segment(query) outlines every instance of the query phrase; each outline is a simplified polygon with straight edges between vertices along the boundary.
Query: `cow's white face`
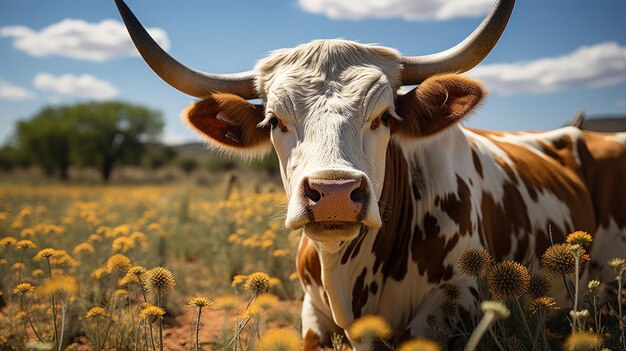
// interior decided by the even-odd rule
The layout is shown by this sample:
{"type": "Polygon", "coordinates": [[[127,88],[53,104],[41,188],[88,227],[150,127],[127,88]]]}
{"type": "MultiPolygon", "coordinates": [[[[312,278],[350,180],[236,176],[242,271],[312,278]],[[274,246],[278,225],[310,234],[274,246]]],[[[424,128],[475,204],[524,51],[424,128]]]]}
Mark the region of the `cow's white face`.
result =
{"type": "Polygon", "coordinates": [[[394,92],[397,87],[400,67],[398,54],[390,49],[360,45],[353,42],[332,40],[314,42],[292,49],[277,51],[257,64],[257,87],[266,99],[265,117],[261,124],[271,126],[271,141],[279,157],[283,183],[289,199],[286,226],[291,229],[304,228],[307,235],[317,241],[349,241],[358,235],[362,225],[367,229],[376,229],[381,226],[378,204],[383,185],[386,148],[390,138],[389,119],[394,117],[394,92]]]}
{"type": "Polygon", "coordinates": [[[282,179],[289,201],[285,225],[291,229],[303,228],[306,234],[328,250],[339,249],[338,243],[353,240],[361,231],[376,229],[382,225],[378,204],[383,188],[386,152],[392,131],[401,138],[426,137],[435,134],[456,123],[480,101],[483,93],[479,83],[456,75],[432,76],[414,90],[396,100],[395,92],[400,84],[400,57],[395,50],[340,40],[319,40],[291,49],[278,50],[259,62],[256,68],[256,89],[265,101],[264,106],[255,106],[237,95],[218,93],[193,104],[183,112],[183,119],[194,129],[200,132],[213,147],[246,157],[264,154],[273,146],[279,156],[282,179]]]}

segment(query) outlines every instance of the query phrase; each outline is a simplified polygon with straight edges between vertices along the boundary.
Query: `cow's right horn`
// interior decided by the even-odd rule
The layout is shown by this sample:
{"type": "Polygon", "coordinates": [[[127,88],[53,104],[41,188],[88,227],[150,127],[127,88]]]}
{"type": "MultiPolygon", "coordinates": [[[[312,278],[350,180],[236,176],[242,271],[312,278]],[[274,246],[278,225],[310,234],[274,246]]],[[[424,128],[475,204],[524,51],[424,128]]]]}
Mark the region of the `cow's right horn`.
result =
{"type": "Polygon", "coordinates": [[[186,94],[200,98],[206,98],[213,92],[225,92],[234,94],[246,99],[253,99],[258,97],[254,85],[254,76],[252,71],[234,74],[215,74],[198,71],[185,66],[173,58],[167,53],[155,42],[128,7],[123,0],[115,0],[116,5],[122,17],[128,31],[136,47],[143,58],[157,75],[170,85],[186,94]]]}

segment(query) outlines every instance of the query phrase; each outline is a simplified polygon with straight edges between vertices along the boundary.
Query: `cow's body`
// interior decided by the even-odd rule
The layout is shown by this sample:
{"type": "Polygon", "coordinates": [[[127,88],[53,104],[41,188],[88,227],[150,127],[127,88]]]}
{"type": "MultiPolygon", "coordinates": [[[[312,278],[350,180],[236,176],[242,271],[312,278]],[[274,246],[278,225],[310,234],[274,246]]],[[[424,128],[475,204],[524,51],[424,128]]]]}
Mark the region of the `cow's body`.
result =
{"type": "MultiPolygon", "coordinates": [[[[562,242],[566,234],[575,230],[585,230],[594,234],[593,267],[626,251],[626,194],[623,184],[626,180],[626,134],[600,134],[569,127],[543,133],[499,133],[456,127],[428,141],[392,140],[387,152],[385,183],[381,199],[384,222],[380,231],[369,232],[334,254],[318,253],[312,241],[303,235],[298,254],[298,269],[306,293],[302,316],[307,345],[328,344],[329,336],[346,328],[354,319],[367,314],[381,315],[389,322],[400,338],[431,333],[425,322],[428,314],[440,315],[436,310],[441,300],[440,286],[453,283],[460,288],[462,305],[471,310],[476,308],[475,282],[458,273],[456,263],[461,252],[470,247],[484,247],[498,260],[508,258],[523,261],[532,256],[539,258],[550,242],[549,228],[554,242],[562,242]]],[[[600,274],[597,270],[589,273],[593,276],[600,274]]]]}

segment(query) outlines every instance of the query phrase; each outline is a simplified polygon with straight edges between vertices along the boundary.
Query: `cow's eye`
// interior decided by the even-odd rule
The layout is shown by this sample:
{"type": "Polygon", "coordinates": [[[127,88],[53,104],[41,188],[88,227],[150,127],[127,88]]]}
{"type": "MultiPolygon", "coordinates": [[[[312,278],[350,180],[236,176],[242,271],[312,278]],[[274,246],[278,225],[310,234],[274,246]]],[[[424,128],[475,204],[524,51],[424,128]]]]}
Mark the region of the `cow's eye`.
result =
{"type": "Polygon", "coordinates": [[[386,112],[380,117],[381,119],[381,120],[385,126],[388,126],[389,120],[391,119],[391,115],[387,112],[386,112]]]}
{"type": "Polygon", "coordinates": [[[279,123],[278,119],[274,116],[269,120],[269,122],[272,126],[272,128],[276,127],[279,123]]]}

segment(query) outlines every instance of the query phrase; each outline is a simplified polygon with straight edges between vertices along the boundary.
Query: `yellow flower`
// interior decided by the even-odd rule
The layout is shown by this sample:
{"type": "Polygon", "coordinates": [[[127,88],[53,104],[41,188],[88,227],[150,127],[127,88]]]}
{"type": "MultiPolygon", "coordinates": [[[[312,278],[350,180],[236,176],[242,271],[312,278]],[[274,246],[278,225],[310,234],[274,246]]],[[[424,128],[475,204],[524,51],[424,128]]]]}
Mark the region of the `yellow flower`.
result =
{"type": "Polygon", "coordinates": [[[88,311],[87,312],[85,316],[87,318],[91,318],[101,316],[106,317],[109,315],[103,307],[95,306],[97,307],[93,307],[88,311]]]}
{"type": "Polygon", "coordinates": [[[238,307],[238,301],[236,295],[232,294],[224,294],[226,295],[221,295],[215,298],[214,308],[217,309],[224,310],[228,311],[233,310],[238,307]]]}
{"type": "Polygon", "coordinates": [[[409,340],[403,343],[398,349],[398,351],[441,351],[440,345],[430,339],[420,338],[409,340]]]}
{"type": "Polygon", "coordinates": [[[75,278],[68,276],[58,276],[48,281],[40,288],[40,293],[43,295],[54,295],[52,294],[72,295],[76,293],[78,287],[75,278]]]}
{"type": "Polygon", "coordinates": [[[556,309],[556,302],[554,298],[550,297],[539,297],[530,301],[529,306],[529,310],[532,316],[532,314],[534,314],[539,311],[547,311],[551,309],[556,309]]]}
{"type": "Polygon", "coordinates": [[[600,281],[596,280],[590,280],[588,283],[588,287],[589,291],[596,295],[597,291],[597,290],[600,284],[600,281]]]}
{"type": "Polygon", "coordinates": [[[273,251],[272,255],[275,257],[281,257],[285,256],[289,254],[289,250],[283,249],[277,249],[273,251]]]}
{"type": "Polygon", "coordinates": [[[98,280],[104,276],[105,275],[109,273],[109,271],[107,267],[100,267],[91,272],[90,276],[95,279],[98,280]]]}
{"type": "Polygon", "coordinates": [[[37,246],[30,240],[20,240],[15,243],[15,246],[18,248],[26,249],[27,248],[34,248],[37,246]]]}
{"type": "Polygon", "coordinates": [[[29,283],[20,283],[13,289],[13,293],[16,294],[23,294],[28,292],[32,290],[33,288],[33,286],[29,283]]]}
{"type": "Polygon", "coordinates": [[[25,267],[24,263],[21,263],[17,262],[19,263],[14,263],[11,267],[12,270],[20,270],[25,268],[25,267]]]}
{"type": "Polygon", "coordinates": [[[41,250],[34,256],[33,260],[36,261],[41,261],[42,259],[52,257],[56,252],[56,250],[51,248],[46,248],[41,250]]]}
{"type": "Polygon", "coordinates": [[[567,236],[566,242],[570,244],[577,244],[582,246],[586,246],[590,244],[593,240],[591,235],[588,233],[584,231],[577,231],[572,233],[567,236]]]}
{"type": "Polygon", "coordinates": [[[245,285],[246,282],[248,278],[248,276],[244,275],[235,275],[232,280],[231,285],[232,287],[237,288],[241,286],[245,285]]]}
{"type": "MultiPolygon", "coordinates": [[[[573,245],[566,243],[562,244],[556,244],[549,247],[542,256],[541,262],[543,266],[550,271],[560,274],[571,274],[575,272],[576,264],[575,255],[573,249],[573,245]]],[[[590,258],[585,252],[584,248],[580,247],[580,262],[579,267],[582,268],[590,258]]]]}
{"type": "Polygon", "coordinates": [[[0,246],[9,246],[16,245],[14,244],[18,241],[13,237],[7,237],[0,239],[0,246]]]}
{"type": "Polygon", "coordinates": [[[301,341],[299,335],[294,331],[290,329],[271,329],[264,334],[259,341],[262,350],[269,351],[284,351],[301,350],[301,341]]]}
{"type": "Polygon", "coordinates": [[[115,238],[113,242],[112,241],[112,246],[113,250],[118,251],[124,252],[125,253],[130,250],[134,248],[135,246],[134,240],[131,239],[127,237],[120,236],[120,237],[115,238]]]}
{"type": "Polygon", "coordinates": [[[626,260],[623,258],[614,257],[609,260],[608,261],[609,266],[613,268],[618,273],[622,271],[626,266],[625,267],[626,260]]]}
{"type": "Polygon", "coordinates": [[[592,351],[599,350],[602,346],[602,337],[597,334],[585,331],[579,331],[581,332],[576,332],[567,337],[564,345],[564,349],[568,351],[592,351]]]}
{"type": "Polygon", "coordinates": [[[374,315],[366,315],[354,321],[348,328],[348,333],[350,337],[358,341],[366,340],[371,341],[377,339],[389,339],[392,335],[392,331],[390,326],[382,317],[374,315]]]}
{"type": "Polygon", "coordinates": [[[20,236],[24,237],[28,237],[28,236],[32,237],[35,236],[35,231],[33,229],[29,228],[25,228],[20,232],[20,236]]]}
{"type": "Polygon", "coordinates": [[[214,302],[209,299],[204,297],[193,297],[195,298],[191,298],[188,302],[188,306],[196,306],[202,308],[206,307],[210,307],[213,303],[214,302]]]}
{"type": "Polygon", "coordinates": [[[127,256],[120,254],[114,254],[108,259],[107,263],[107,267],[110,273],[116,270],[125,274],[131,266],[131,261],[127,256]]]}
{"type": "Polygon", "coordinates": [[[146,272],[146,281],[148,290],[153,293],[162,292],[173,289],[176,285],[174,277],[170,271],[162,267],[156,267],[146,272]]]}
{"type": "Polygon", "coordinates": [[[269,291],[270,283],[270,276],[263,272],[256,272],[249,275],[246,281],[245,285],[246,289],[256,295],[269,291]]]}
{"type": "Polygon", "coordinates": [[[266,310],[274,306],[279,302],[278,297],[272,294],[266,293],[257,296],[252,303],[252,305],[256,308],[260,310],[266,310]]]}
{"type": "Polygon", "coordinates": [[[163,316],[166,312],[164,309],[153,305],[151,305],[141,309],[140,315],[143,319],[148,318],[152,321],[163,317],[163,316]]]}
{"type": "Polygon", "coordinates": [[[84,242],[75,246],[73,250],[73,253],[77,255],[83,253],[94,253],[95,251],[94,247],[89,243],[88,242],[84,242]]]}
{"type": "Polygon", "coordinates": [[[45,272],[41,269],[34,269],[31,274],[34,277],[38,277],[43,275],[44,273],[45,272]]]}
{"type": "Polygon", "coordinates": [[[66,265],[72,267],[77,267],[79,266],[79,262],[73,258],[64,250],[56,250],[51,261],[51,263],[58,265],[66,265]]]}

